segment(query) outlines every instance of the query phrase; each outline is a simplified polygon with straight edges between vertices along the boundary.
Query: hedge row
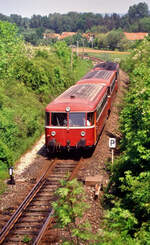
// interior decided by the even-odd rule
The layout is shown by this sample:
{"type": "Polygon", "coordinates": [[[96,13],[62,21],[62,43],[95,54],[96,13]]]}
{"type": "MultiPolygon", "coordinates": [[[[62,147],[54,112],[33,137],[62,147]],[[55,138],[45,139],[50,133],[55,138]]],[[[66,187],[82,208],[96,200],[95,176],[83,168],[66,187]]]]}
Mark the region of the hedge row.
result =
{"type": "Polygon", "coordinates": [[[124,68],[129,72],[130,80],[129,90],[126,96],[123,109],[120,116],[120,129],[122,133],[122,136],[120,148],[122,154],[111,169],[111,176],[110,189],[106,195],[111,202],[112,207],[107,214],[107,219],[106,230],[100,244],[150,244],[150,57],[150,41],[146,38],[132,53],[129,59],[124,64],[124,68]]]}

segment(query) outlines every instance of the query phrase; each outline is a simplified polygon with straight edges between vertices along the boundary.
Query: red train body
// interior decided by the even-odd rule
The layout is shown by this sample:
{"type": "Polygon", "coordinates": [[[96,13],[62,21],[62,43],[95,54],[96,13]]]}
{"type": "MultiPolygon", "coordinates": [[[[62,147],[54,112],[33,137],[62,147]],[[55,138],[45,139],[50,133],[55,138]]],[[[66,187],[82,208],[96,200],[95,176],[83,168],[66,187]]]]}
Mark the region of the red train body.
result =
{"type": "Polygon", "coordinates": [[[118,71],[108,71],[98,68],[93,68],[92,70],[73,86],[68,89],[62,94],[49,104],[47,105],[46,110],[46,117],[45,134],[46,144],[47,150],[51,152],[58,151],[62,149],[66,149],[70,150],[72,148],[77,149],[82,148],[86,149],[93,148],[96,144],[110,111],[111,106],[114,95],[118,88],[118,81],[117,77],[118,71]]]}
{"type": "Polygon", "coordinates": [[[79,81],[78,80],[77,84],[101,84],[107,86],[108,104],[108,114],[110,113],[113,100],[116,93],[118,89],[119,77],[119,76],[118,72],[114,71],[97,69],[94,69],[91,71],[86,75],[79,81]]]}

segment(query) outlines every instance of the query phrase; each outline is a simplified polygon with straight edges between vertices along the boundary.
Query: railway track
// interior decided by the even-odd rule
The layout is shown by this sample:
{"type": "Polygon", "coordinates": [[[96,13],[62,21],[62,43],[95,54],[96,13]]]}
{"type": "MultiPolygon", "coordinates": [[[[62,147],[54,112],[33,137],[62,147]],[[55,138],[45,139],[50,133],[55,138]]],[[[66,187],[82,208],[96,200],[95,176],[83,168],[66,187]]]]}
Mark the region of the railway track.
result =
{"type": "Polygon", "coordinates": [[[14,245],[19,244],[23,244],[27,239],[30,243],[35,245],[39,244],[46,231],[48,226],[54,221],[52,216],[54,212],[52,208],[51,203],[57,199],[54,194],[56,190],[60,184],[60,179],[71,179],[75,177],[82,163],[82,160],[78,161],[70,160],[53,160],[50,166],[31,191],[16,211],[11,218],[3,228],[0,234],[0,244],[14,245]]]}
{"type": "Polygon", "coordinates": [[[104,62],[105,61],[101,59],[93,56],[89,56],[86,54],[79,54],[79,55],[81,58],[90,60],[94,63],[92,64],[95,65],[100,62],[104,62]]]}

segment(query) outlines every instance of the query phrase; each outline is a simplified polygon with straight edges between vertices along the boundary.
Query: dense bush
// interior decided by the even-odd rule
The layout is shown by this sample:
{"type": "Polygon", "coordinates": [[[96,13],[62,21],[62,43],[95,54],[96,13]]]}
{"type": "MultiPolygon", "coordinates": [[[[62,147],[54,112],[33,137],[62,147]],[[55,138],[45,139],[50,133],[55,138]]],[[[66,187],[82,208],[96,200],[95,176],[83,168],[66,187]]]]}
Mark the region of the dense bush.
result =
{"type": "MultiPolygon", "coordinates": [[[[107,218],[107,229],[117,240],[117,236],[123,244],[150,244],[150,168],[150,105],[150,69],[149,67],[150,61],[149,57],[150,53],[150,41],[145,39],[141,44],[138,44],[137,48],[132,53],[131,57],[126,61],[125,66],[130,73],[130,83],[129,90],[126,96],[123,109],[121,112],[120,118],[122,137],[120,148],[121,148],[122,153],[120,157],[115,163],[112,168],[111,175],[111,187],[109,193],[111,190],[111,199],[114,206],[108,213],[107,218]]],[[[106,232],[103,238],[104,240],[111,236],[106,232]]],[[[107,244],[115,244],[113,239],[107,244]]]]}
{"type": "Polygon", "coordinates": [[[122,51],[127,51],[130,47],[131,49],[131,42],[128,40],[126,38],[123,31],[121,30],[112,30],[112,31],[105,33],[99,33],[95,34],[94,45],[94,47],[97,47],[98,49],[102,49],[117,50],[115,49],[122,51]]]}

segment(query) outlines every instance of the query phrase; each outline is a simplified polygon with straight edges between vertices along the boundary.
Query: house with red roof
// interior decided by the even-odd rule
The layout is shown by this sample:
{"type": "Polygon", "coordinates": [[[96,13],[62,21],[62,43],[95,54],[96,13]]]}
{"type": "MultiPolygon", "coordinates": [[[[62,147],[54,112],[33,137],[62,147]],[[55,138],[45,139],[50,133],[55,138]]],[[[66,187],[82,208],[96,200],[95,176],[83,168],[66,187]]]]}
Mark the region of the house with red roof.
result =
{"type": "Polygon", "coordinates": [[[148,37],[148,33],[140,33],[142,32],[138,33],[130,33],[124,32],[124,34],[128,40],[134,41],[137,40],[141,40],[145,38],[147,35],[148,37]]]}

